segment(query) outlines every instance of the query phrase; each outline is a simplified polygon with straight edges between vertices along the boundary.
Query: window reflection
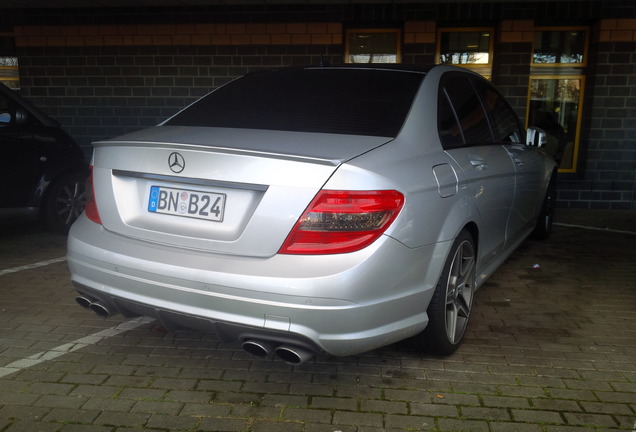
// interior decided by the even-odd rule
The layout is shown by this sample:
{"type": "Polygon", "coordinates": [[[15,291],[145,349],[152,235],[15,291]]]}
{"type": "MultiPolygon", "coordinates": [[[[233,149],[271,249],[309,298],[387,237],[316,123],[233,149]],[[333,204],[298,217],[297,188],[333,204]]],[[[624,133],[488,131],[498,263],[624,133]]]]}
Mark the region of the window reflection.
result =
{"type": "Polygon", "coordinates": [[[564,31],[538,31],[535,35],[533,54],[533,63],[538,64],[567,64],[572,65],[583,64],[585,61],[586,31],[577,29],[564,31]]]}
{"type": "Polygon", "coordinates": [[[485,65],[491,63],[490,47],[491,35],[491,31],[442,31],[440,35],[439,64],[467,65],[485,65]]]}
{"type": "Polygon", "coordinates": [[[346,63],[400,63],[400,57],[399,46],[400,32],[396,29],[388,29],[384,30],[370,29],[366,30],[362,29],[356,29],[347,31],[347,46],[346,63]]]}
{"type": "Polygon", "coordinates": [[[14,89],[18,89],[19,87],[18,62],[18,58],[13,56],[0,56],[0,82],[9,87],[14,89]]]}
{"type": "Polygon", "coordinates": [[[528,124],[545,130],[548,135],[546,150],[554,155],[560,165],[560,170],[575,171],[576,167],[576,156],[578,148],[578,133],[580,125],[583,77],[580,77],[546,78],[533,78],[530,82],[530,92],[528,116],[528,124]]]}

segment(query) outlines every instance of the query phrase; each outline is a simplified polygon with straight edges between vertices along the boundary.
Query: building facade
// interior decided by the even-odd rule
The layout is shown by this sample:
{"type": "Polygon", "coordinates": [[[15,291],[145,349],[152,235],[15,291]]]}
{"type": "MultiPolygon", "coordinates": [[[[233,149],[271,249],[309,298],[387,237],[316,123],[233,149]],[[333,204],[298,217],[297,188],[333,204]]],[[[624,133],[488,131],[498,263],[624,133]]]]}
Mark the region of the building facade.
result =
{"type": "Polygon", "coordinates": [[[238,76],[258,69],[323,63],[388,62],[427,65],[447,63],[469,68],[492,79],[527,125],[537,125],[550,132],[549,145],[556,147],[560,162],[558,203],[563,207],[619,209],[636,209],[636,3],[621,0],[551,1],[382,1],[363,3],[348,1],[271,1],[211,2],[206,6],[173,5],[158,7],[139,6],[132,0],[128,4],[107,8],[77,7],[78,1],[48,9],[27,0],[0,6],[0,78],[61,122],[90,154],[90,143],[156,124],[204,94],[238,76]]]}

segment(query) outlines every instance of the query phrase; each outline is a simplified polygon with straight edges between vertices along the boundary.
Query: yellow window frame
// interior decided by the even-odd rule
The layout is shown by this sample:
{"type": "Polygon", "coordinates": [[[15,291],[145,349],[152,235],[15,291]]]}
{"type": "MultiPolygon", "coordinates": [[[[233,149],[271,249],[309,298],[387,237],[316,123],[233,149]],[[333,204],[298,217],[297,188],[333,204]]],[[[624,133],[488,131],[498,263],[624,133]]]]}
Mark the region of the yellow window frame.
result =
{"type": "Polygon", "coordinates": [[[495,29],[492,27],[450,27],[446,28],[442,27],[437,29],[437,34],[436,53],[435,60],[436,64],[448,64],[466,68],[474,71],[489,79],[492,74],[492,70],[494,51],[494,47],[495,29]],[[442,63],[442,41],[444,33],[477,33],[475,32],[488,33],[488,58],[486,63],[462,63],[446,62],[442,63]]]}
{"type": "Polygon", "coordinates": [[[571,27],[535,27],[535,38],[533,38],[533,45],[531,57],[531,67],[548,68],[572,68],[585,67],[587,66],[588,58],[590,35],[590,28],[583,26],[575,26],[571,27]],[[579,63],[556,63],[558,62],[549,63],[535,62],[536,35],[541,32],[578,32],[583,30],[585,33],[583,53],[583,61],[579,63]]]}
{"type": "MultiPolygon", "coordinates": [[[[534,74],[529,77],[526,123],[526,129],[530,126],[538,126],[548,130],[544,125],[544,120],[540,117],[545,114],[552,118],[551,122],[562,118],[558,123],[563,129],[566,141],[562,151],[562,161],[558,172],[573,173],[577,171],[579,154],[585,83],[585,75],[565,74],[541,75],[534,74]],[[578,94],[576,100],[563,98],[550,100],[546,97],[541,98],[537,97],[546,95],[533,95],[534,86],[533,81],[548,81],[562,81],[569,80],[578,81],[578,94]],[[562,119],[572,110],[566,106],[576,102],[576,117],[568,122],[562,119]],[[535,108],[541,103],[543,104],[541,114],[535,108]],[[574,126],[574,134],[569,130],[574,126]]],[[[547,152],[554,152],[553,146],[558,146],[557,134],[549,134],[546,148],[547,152]]]]}

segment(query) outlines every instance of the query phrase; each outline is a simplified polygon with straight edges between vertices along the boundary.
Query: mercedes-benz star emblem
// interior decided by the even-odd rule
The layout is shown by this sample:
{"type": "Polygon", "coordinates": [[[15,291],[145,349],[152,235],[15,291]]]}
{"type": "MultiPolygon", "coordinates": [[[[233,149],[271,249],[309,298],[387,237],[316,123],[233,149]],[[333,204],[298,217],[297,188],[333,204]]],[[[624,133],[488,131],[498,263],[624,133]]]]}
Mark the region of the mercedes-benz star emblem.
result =
{"type": "Polygon", "coordinates": [[[185,167],[185,160],[181,154],[174,152],[172,153],[171,153],[168,159],[169,168],[175,173],[179,173],[183,171],[185,167]]]}

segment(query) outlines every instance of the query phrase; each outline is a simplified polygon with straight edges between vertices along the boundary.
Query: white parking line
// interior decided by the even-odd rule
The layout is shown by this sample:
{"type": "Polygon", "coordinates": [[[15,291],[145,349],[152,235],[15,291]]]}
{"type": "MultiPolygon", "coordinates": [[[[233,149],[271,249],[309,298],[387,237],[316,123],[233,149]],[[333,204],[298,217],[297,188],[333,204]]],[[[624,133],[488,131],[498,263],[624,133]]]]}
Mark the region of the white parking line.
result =
{"type": "Polygon", "coordinates": [[[48,351],[35,354],[26,358],[18,360],[0,368],[0,378],[33,366],[56,358],[68,353],[76,351],[90,345],[96,344],[102,340],[139,327],[154,321],[154,319],[147,317],[141,317],[120,324],[116,326],[76,340],[56,347],[48,351]]]}
{"type": "MultiPolygon", "coordinates": [[[[139,327],[154,321],[154,318],[144,317],[134,319],[124,322],[116,326],[56,347],[48,351],[35,354],[26,358],[15,361],[0,368],[0,378],[20,371],[33,366],[56,358],[68,353],[73,352],[90,345],[96,344],[102,340],[139,327]]],[[[66,261],[66,257],[58,258],[3,270],[0,270],[0,276],[25,270],[28,270],[66,261]]]]}
{"type": "Polygon", "coordinates": [[[556,223],[555,221],[554,225],[562,226],[565,227],[585,229],[590,230],[607,232],[625,234],[636,235],[635,231],[620,230],[608,228],[603,228],[588,226],[572,224],[562,223],[556,223]]]}
{"type": "Polygon", "coordinates": [[[11,273],[19,272],[20,271],[32,269],[45,266],[52,264],[61,262],[66,261],[66,257],[62,257],[49,260],[26,265],[7,269],[3,270],[0,270],[0,276],[11,273]]]}

